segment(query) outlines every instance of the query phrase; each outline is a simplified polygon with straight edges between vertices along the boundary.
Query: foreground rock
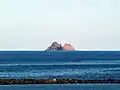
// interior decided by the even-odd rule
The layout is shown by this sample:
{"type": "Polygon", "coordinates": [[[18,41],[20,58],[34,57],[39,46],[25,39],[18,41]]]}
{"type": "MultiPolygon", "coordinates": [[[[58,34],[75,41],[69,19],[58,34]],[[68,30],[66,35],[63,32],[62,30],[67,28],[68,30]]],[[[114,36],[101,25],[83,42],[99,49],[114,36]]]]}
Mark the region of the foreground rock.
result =
{"type": "Polygon", "coordinates": [[[67,42],[63,47],[62,45],[57,43],[58,42],[53,42],[52,45],[47,48],[46,51],[57,51],[61,50],[68,51],[74,51],[75,49],[71,44],[67,44],[67,42]]]}
{"type": "Polygon", "coordinates": [[[120,80],[109,80],[111,79],[105,80],[84,80],[70,79],[42,79],[38,80],[34,79],[0,79],[0,85],[4,85],[19,84],[89,84],[87,83],[91,84],[100,83],[105,83],[114,84],[112,83],[116,84],[120,84],[120,80]]]}

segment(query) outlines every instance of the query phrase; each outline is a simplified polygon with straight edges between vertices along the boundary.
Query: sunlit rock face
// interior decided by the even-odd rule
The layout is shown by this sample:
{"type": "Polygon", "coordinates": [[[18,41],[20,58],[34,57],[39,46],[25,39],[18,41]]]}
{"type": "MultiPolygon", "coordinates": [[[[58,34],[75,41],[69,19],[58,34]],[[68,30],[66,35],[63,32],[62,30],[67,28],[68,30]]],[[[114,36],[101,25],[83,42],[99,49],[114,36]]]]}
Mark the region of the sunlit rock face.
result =
{"type": "Polygon", "coordinates": [[[65,43],[65,45],[63,47],[64,50],[75,50],[75,48],[70,44],[65,43]]]}

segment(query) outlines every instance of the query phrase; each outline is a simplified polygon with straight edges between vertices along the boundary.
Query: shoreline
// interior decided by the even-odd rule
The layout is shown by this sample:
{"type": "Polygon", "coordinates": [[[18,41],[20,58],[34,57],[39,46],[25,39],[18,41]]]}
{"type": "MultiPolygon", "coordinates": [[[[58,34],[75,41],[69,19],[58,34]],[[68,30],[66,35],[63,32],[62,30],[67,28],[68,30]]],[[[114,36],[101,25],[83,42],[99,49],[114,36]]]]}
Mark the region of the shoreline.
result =
{"type": "Polygon", "coordinates": [[[40,80],[36,79],[0,79],[0,85],[6,85],[21,84],[120,84],[120,80],[110,80],[112,79],[104,80],[86,80],[72,79],[38,79],[40,80]]]}

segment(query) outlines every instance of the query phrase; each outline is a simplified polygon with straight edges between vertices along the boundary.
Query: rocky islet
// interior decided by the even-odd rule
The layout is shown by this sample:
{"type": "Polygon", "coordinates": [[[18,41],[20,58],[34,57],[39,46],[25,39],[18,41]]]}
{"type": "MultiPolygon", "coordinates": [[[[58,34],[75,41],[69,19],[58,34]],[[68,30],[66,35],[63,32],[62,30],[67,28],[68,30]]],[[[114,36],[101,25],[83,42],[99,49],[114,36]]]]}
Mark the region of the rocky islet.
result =
{"type": "Polygon", "coordinates": [[[74,51],[76,49],[70,44],[65,43],[65,45],[63,46],[60,44],[56,42],[54,42],[45,50],[48,51],[57,51],[61,50],[68,51],[74,51]]]}

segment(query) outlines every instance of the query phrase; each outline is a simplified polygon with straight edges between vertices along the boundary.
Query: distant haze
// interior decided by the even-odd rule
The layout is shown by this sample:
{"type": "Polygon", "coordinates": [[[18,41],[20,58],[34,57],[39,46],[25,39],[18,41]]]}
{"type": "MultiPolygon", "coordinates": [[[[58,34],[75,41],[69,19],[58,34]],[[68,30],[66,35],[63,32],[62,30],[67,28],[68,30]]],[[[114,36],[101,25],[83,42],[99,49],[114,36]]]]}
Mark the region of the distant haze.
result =
{"type": "Polygon", "coordinates": [[[70,43],[75,49],[80,50],[120,50],[120,0],[0,0],[0,50],[43,50],[47,48],[52,42],[57,41],[57,42],[62,44],[66,43],[70,43]]]}

